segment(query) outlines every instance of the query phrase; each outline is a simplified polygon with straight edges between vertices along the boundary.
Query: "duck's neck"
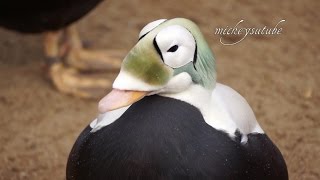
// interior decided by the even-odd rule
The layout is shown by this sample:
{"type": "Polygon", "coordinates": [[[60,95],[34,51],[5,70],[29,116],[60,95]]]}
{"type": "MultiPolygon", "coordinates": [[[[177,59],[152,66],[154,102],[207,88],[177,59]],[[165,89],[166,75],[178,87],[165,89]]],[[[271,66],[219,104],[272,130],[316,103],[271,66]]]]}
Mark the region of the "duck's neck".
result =
{"type": "Polygon", "coordinates": [[[199,85],[192,84],[185,90],[181,92],[175,93],[168,93],[164,92],[159,94],[161,96],[169,97],[172,98],[187,102],[188,103],[194,106],[200,110],[209,105],[212,93],[213,92],[199,85]]]}

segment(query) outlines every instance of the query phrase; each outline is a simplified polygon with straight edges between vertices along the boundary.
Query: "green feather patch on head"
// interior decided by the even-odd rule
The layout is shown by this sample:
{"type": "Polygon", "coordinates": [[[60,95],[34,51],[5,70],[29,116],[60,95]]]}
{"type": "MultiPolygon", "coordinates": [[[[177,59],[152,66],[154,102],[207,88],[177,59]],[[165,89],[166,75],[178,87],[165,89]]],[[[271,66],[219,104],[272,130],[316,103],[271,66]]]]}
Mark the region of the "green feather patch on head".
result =
{"type": "Polygon", "coordinates": [[[172,75],[172,70],[165,65],[159,58],[155,51],[149,48],[144,48],[147,46],[145,45],[143,46],[138,46],[132,49],[125,59],[123,63],[122,68],[127,72],[139,79],[143,80],[146,83],[156,86],[162,86],[166,84],[170,79],[172,75]]]}

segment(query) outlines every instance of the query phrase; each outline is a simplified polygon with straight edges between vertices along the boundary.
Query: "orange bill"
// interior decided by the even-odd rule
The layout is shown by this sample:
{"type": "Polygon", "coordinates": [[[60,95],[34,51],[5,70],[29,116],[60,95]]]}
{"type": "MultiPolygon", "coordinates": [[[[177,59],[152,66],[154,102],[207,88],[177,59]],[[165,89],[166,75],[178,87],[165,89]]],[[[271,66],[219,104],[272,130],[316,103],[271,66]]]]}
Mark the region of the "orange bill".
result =
{"type": "Polygon", "coordinates": [[[113,89],[110,93],[101,99],[98,106],[100,113],[103,113],[117,109],[133,104],[133,103],[138,101],[148,94],[150,92],[144,91],[137,91],[123,90],[113,89]]]}

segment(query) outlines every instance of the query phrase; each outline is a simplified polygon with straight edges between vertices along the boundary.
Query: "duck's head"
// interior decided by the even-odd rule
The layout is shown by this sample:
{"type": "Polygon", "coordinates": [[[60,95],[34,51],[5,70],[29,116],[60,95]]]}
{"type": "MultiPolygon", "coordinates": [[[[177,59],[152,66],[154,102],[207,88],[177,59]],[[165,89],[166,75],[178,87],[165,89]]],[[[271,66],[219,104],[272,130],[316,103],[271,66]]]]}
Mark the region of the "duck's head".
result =
{"type": "Polygon", "coordinates": [[[209,90],[214,88],[216,81],[215,61],[211,50],[196,24],[187,19],[181,18],[177,18],[169,20],[161,19],[147,24],[141,31],[139,35],[139,40],[137,43],[127,55],[123,61],[120,72],[113,84],[113,90],[99,102],[99,111],[102,113],[130,105],[147,95],[163,93],[179,93],[187,89],[193,84],[197,84],[209,90]]]}

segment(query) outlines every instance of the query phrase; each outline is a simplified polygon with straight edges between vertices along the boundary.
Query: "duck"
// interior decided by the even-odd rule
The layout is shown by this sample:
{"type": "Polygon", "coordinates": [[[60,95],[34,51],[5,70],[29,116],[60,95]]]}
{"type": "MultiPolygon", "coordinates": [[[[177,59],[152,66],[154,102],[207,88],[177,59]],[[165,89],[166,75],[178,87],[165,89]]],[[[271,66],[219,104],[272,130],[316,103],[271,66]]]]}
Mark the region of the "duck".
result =
{"type": "Polygon", "coordinates": [[[45,74],[59,91],[64,93],[86,98],[94,98],[101,97],[96,95],[99,90],[103,90],[107,87],[111,87],[112,81],[105,78],[93,78],[82,72],[97,72],[108,69],[111,70],[119,70],[121,63],[121,58],[119,57],[121,50],[112,49],[108,50],[92,49],[88,49],[88,44],[81,40],[81,37],[76,27],[76,22],[86,15],[104,0],[54,0],[40,1],[34,0],[24,1],[4,0],[0,2],[0,27],[21,33],[29,33],[33,34],[40,33],[44,34],[43,40],[45,68],[45,74]]]}
{"type": "Polygon", "coordinates": [[[253,111],[245,99],[232,88],[217,82],[215,58],[211,49],[197,25],[190,20],[182,18],[156,20],[146,25],[139,34],[139,40],[123,60],[119,74],[113,83],[113,88],[98,104],[99,115],[80,134],[72,148],[67,161],[66,176],[67,180],[110,179],[271,179],[288,180],[288,174],[285,161],[279,149],[265,133],[257,121],[253,111]]]}

